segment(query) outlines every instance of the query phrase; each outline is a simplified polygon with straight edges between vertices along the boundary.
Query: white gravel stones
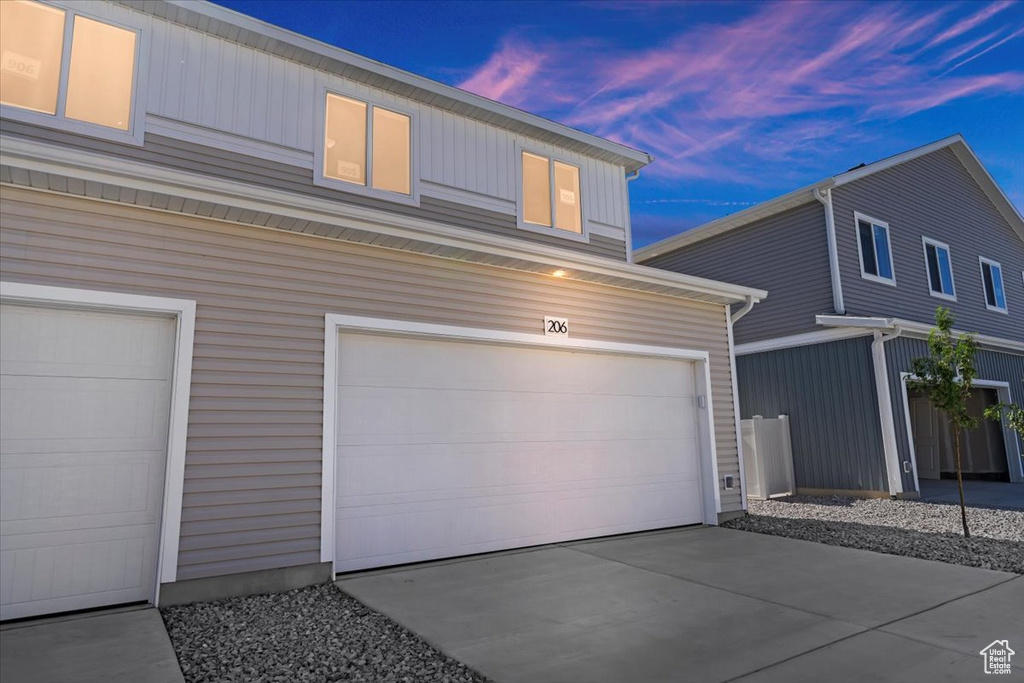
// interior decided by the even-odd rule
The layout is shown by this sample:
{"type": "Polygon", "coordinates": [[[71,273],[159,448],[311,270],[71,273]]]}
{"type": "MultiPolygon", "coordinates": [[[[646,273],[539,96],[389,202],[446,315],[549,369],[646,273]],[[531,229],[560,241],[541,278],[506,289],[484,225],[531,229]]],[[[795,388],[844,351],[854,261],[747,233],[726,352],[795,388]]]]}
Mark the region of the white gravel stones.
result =
{"type": "Polygon", "coordinates": [[[245,597],[164,608],[161,612],[187,683],[234,681],[251,683],[352,681],[381,683],[430,681],[448,683],[486,683],[488,679],[438,651],[411,632],[340,591],[330,583],[283,593],[245,597]]]}
{"type": "Polygon", "coordinates": [[[1024,574],[1024,510],[969,507],[967,513],[972,539],[963,539],[959,505],[902,500],[831,497],[792,496],[784,499],[749,501],[748,516],[726,522],[725,527],[906,556],[1024,574]]]}

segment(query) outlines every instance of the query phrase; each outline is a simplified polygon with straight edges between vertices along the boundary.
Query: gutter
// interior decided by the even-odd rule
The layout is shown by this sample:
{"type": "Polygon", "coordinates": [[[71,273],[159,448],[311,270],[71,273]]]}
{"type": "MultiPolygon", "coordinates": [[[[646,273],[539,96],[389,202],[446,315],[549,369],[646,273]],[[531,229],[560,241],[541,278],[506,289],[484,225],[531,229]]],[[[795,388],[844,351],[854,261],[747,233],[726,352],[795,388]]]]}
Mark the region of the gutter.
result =
{"type": "Polygon", "coordinates": [[[871,347],[875,378],[877,402],[890,495],[895,497],[904,492],[900,466],[887,365],[884,343],[901,336],[902,329],[896,325],[888,335],[880,330],[874,330],[871,347]]]}
{"type": "Polygon", "coordinates": [[[824,206],[824,210],[830,269],[830,273],[833,297],[833,306],[836,314],[843,315],[845,311],[839,266],[838,250],[837,246],[832,195],[832,188],[835,181],[829,180],[824,184],[813,189],[813,196],[824,206]]]}
{"type": "Polygon", "coordinates": [[[739,402],[734,333],[734,325],[753,308],[758,301],[754,296],[747,295],[743,307],[733,312],[730,306],[726,307],[729,312],[727,320],[727,330],[734,417],[734,426],[736,439],[741,500],[741,507],[745,512],[747,508],[747,489],[743,447],[743,441],[739,402]]]}

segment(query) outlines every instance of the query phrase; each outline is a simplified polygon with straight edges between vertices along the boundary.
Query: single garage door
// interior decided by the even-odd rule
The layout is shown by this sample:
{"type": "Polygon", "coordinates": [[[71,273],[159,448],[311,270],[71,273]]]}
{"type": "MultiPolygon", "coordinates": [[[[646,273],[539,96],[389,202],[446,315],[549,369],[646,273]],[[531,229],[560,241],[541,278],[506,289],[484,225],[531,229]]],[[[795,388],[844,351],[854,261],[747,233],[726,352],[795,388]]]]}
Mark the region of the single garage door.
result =
{"type": "Polygon", "coordinates": [[[153,599],[165,464],[175,323],[166,318],[15,305],[0,306],[0,608],[5,619],[153,599]]]}
{"type": "Polygon", "coordinates": [[[340,337],[337,422],[336,507],[337,572],[701,522],[702,512],[693,361],[520,346],[350,333],[340,337]]]}

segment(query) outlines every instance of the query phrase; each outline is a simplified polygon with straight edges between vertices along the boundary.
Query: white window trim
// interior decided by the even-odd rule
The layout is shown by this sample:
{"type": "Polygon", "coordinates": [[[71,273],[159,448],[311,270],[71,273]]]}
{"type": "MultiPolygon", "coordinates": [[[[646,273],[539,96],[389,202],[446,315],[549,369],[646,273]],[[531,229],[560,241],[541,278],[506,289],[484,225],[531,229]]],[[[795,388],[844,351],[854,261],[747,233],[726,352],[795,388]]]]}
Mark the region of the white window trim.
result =
{"type": "Polygon", "coordinates": [[[337,380],[340,333],[345,330],[456,341],[473,341],[519,346],[574,349],[623,355],[642,356],[694,361],[700,365],[695,372],[696,394],[705,398],[705,408],[697,409],[705,414],[699,425],[702,510],[705,524],[716,525],[721,506],[709,355],[707,351],[550,336],[539,334],[435,324],[328,313],[325,317],[323,399],[321,531],[321,562],[330,562],[335,574],[335,517],[336,513],[335,470],[337,435],[337,380]]]}
{"type": "Polygon", "coordinates": [[[79,10],[75,5],[62,5],[34,0],[42,4],[65,12],[64,40],[62,52],[56,114],[52,115],[21,108],[13,105],[0,105],[0,117],[34,125],[61,130],[75,134],[138,146],[142,146],[144,142],[144,129],[146,110],[146,86],[148,82],[149,45],[148,30],[144,27],[126,24],[79,10]],[[73,30],[75,16],[82,16],[97,22],[136,33],[136,42],[129,129],[124,131],[97,124],[67,118],[63,113],[66,106],[68,82],[69,78],[73,30]],[[142,78],[144,72],[148,77],[142,78]]]}
{"type": "Polygon", "coordinates": [[[1008,304],[1004,272],[1000,263],[994,260],[979,255],[979,272],[981,277],[982,291],[983,299],[987,310],[1004,314],[1008,314],[1008,304]],[[985,288],[984,264],[998,268],[1001,276],[1000,279],[1002,286],[1003,299],[1006,304],[1005,308],[988,304],[985,288]]]}
{"type": "Polygon", "coordinates": [[[160,584],[176,581],[181,519],[185,462],[196,311],[196,301],[188,300],[28,284],[2,281],[0,285],[0,301],[96,310],[168,314],[176,318],[176,337],[171,392],[171,399],[157,569],[152,594],[153,604],[159,606],[160,584]]]}
{"type": "MultiPolygon", "coordinates": [[[[887,222],[875,219],[859,212],[854,212],[854,219],[855,236],[858,248],[858,254],[861,278],[868,280],[891,286],[897,286],[895,275],[895,270],[893,260],[893,245],[889,225],[887,222]],[[885,278],[878,275],[874,275],[870,274],[865,271],[863,254],[859,230],[859,226],[860,220],[884,228],[886,232],[886,237],[888,244],[888,257],[890,272],[893,274],[891,279],[885,278]]],[[[872,244],[874,248],[874,237],[872,233],[872,244]]],[[[875,248],[876,252],[875,256],[877,261],[877,248],[875,248]]]]}
{"type": "Polygon", "coordinates": [[[396,203],[420,206],[419,134],[417,112],[412,108],[356,92],[352,89],[331,84],[320,83],[317,88],[317,105],[315,109],[314,174],[314,184],[349,193],[396,203]],[[358,185],[329,177],[324,174],[326,107],[328,93],[366,104],[367,119],[366,138],[366,185],[358,185]],[[372,151],[373,131],[373,107],[378,107],[407,116],[410,120],[410,191],[408,195],[372,187],[373,155],[372,151]]]}
{"type": "MultiPolygon", "coordinates": [[[[922,247],[924,256],[927,284],[931,296],[942,299],[952,301],[957,301],[956,294],[955,278],[953,272],[951,249],[948,244],[923,236],[922,237],[922,247]],[[952,289],[952,294],[947,294],[941,291],[937,292],[931,289],[931,277],[930,268],[928,262],[927,248],[929,245],[946,250],[950,268],[950,277],[952,289]]],[[[941,271],[939,277],[941,284],[941,271]]],[[[890,252],[891,250],[891,241],[890,243],[890,252]]]]}
{"type": "Polygon", "coordinates": [[[517,140],[515,146],[516,213],[517,227],[524,230],[568,240],[586,243],[590,243],[590,231],[585,199],[585,170],[582,163],[567,156],[525,144],[517,140]],[[522,158],[524,152],[549,159],[549,190],[551,194],[552,227],[538,225],[524,221],[523,177],[522,158]],[[576,233],[554,227],[554,172],[554,160],[579,169],[581,233],[576,233]]]}

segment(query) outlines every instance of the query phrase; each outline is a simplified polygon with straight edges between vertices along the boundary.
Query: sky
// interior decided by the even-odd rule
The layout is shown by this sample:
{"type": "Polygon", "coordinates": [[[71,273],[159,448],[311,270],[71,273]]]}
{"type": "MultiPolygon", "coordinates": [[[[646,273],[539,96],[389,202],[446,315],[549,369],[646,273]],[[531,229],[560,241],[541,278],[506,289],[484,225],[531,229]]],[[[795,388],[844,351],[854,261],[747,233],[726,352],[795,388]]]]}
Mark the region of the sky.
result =
{"type": "Polygon", "coordinates": [[[850,169],[960,132],[1019,210],[1024,209],[1024,1],[1004,0],[956,2],[678,2],[453,2],[216,0],[221,5],[394,66],[649,152],[657,159],[630,186],[634,246],[639,247],[850,169]]]}

